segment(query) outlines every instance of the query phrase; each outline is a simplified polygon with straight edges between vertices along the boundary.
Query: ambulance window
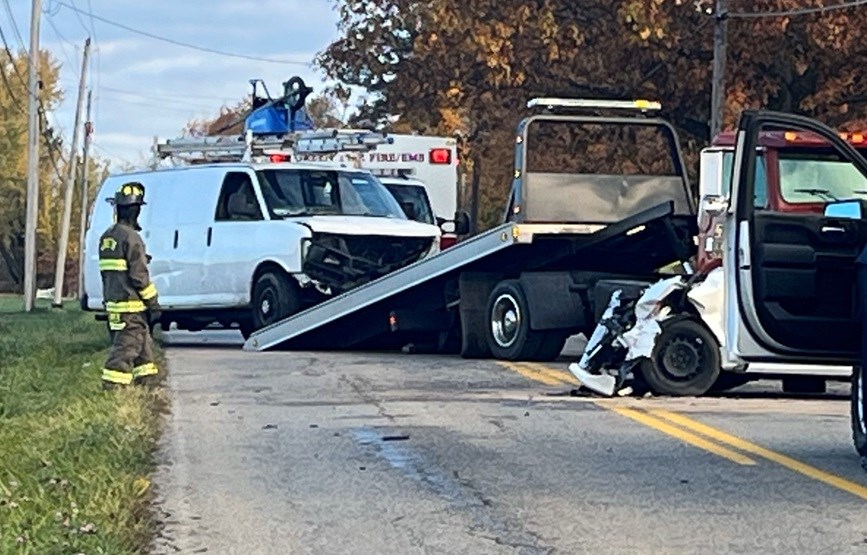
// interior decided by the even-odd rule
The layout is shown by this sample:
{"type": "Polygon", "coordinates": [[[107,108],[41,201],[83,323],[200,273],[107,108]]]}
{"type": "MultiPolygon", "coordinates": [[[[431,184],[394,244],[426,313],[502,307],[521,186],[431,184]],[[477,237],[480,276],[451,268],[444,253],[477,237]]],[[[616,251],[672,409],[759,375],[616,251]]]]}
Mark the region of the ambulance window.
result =
{"type": "Polygon", "coordinates": [[[251,178],[246,172],[229,172],[224,179],[215,216],[216,221],[258,221],[263,219],[254,190],[251,178]]]}

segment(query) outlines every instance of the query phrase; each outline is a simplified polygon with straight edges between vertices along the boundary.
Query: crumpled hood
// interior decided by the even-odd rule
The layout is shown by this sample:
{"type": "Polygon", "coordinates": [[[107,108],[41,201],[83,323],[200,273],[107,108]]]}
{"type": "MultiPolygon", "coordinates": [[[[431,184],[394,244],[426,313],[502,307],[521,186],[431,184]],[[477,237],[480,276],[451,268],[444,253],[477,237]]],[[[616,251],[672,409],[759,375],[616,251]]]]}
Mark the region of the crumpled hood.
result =
{"type": "Polygon", "coordinates": [[[441,235],[441,231],[439,227],[410,220],[403,220],[394,218],[359,216],[346,216],[329,215],[325,216],[293,217],[289,220],[309,226],[315,233],[325,233],[329,234],[404,237],[437,237],[441,235]]]}

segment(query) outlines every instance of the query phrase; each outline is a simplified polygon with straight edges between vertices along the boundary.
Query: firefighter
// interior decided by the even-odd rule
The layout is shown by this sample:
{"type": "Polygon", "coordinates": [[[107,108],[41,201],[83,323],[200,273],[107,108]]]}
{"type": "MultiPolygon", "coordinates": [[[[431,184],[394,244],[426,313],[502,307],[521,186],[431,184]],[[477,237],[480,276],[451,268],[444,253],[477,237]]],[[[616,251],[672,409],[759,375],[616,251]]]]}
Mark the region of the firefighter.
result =
{"type": "Polygon", "coordinates": [[[159,319],[160,310],[156,287],[150,280],[144,243],[139,233],[138,217],[144,202],[144,186],[137,182],[124,183],[117,191],[113,199],[108,199],[115,207],[116,222],[101,236],[99,246],[99,266],[103,283],[103,294],[112,340],[112,346],[102,373],[102,381],[104,389],[112,389],[134,383],[143,384],[159,373],[154,361],[150,332],[150,323],[159,319]]]}

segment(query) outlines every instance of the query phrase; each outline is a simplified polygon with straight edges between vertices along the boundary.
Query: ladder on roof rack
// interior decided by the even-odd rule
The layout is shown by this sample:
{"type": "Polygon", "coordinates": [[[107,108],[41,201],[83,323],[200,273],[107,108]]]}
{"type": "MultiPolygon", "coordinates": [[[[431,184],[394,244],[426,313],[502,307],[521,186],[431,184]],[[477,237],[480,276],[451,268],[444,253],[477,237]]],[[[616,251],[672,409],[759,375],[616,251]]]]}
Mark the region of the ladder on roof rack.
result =
{"type": "Polygon", "coordinates": [[[153,165],[157,165],[161,160],[172,159],[194,164],[226,162],[253,161],[257,158],[277,154],[313,153],[328,154],[344,152],[363,152],[372,150],[382,144],[392,144],[394,139],[386,134],[367,130],[347,129],[328,129],[324,130],[296,132],[283,135],[262,135],[256,136],[250,131],[243,135],[183,138],[167,140],[163,143],[155,142],[153,149],[153,165]]]}

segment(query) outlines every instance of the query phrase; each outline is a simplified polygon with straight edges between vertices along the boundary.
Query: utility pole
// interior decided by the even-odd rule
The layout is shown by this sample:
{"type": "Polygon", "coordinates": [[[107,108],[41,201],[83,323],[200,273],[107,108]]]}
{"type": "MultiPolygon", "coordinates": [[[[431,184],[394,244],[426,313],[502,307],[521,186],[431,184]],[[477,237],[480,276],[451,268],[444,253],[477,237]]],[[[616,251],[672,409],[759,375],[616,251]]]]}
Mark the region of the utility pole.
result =
{"type": "Polygon", "coordinates": [[[28,139],[28,166],[26,207],[24,287],[24,312],[31,312],[35,303],[36,289],[36,232],[38,220],[39,182],[39,148],[40,124],[38,108],[39,94],[38,69],[39,51],[39,35],[42,1],[32,0],[30,34],[28,101],[29,120],[28,139]]]}
{"type": "Polygon", "coordinates": [[[89,196],[88,185],[89,173],[88,169],[89,159],[89,150],[93,128],[91,121],[91,103],[92,91],[88,90],[87,99],[84,144],[82,162],[82,178],[80,226],[79,235],[79,264],[78,287],[78,299],[82,299],[84,295],[84,272],[85,256],[84,258],[85,235],[88,217],[88,202],[89,196]]]}
{"type": "Polygon", "coordinates": [[[728,17],[727,6],[727,0],[716,0],[714,16],[715,22],[713,53],[713,66],[710,135],[711,141],[721,131],[725,107],[725,74],[727,39],[727,21],[728,17]]]}
{"type": "Polygon", "coordinates": [[[78,138],[85,93],[87,67],[91,40],[89,36],[85,41],[75,117],[65,191],[63,211],[55,273],[53,307],[58,308],[62,307],[62,298],[70,230],[77,157],[78,138]]]}

